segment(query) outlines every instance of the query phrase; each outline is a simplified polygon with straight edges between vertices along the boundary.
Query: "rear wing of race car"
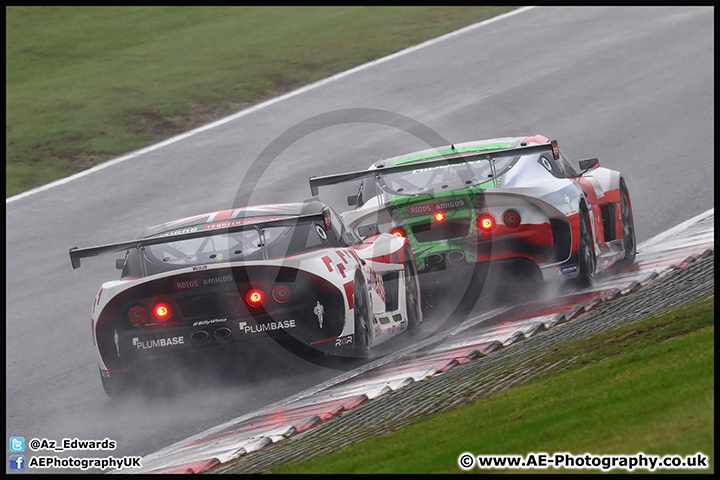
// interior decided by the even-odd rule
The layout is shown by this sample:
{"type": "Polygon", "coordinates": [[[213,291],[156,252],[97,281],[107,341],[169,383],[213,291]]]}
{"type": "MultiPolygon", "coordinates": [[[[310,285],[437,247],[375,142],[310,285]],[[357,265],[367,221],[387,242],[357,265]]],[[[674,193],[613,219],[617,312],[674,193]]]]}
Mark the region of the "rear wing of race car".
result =
{"type": "Polygon", "coordinates": [[[331,175],[310,177],[309,182],[312,196],[317,196],[319,192],[319,187],[333,185],[352,181],[367,177],[373,177],[377,179],[384,175],[432,167],[459,164],[494,157],[502,157],[512,155],[523,155],[551,151],[554,159],[559,160],[559,152],[556,140],[552,140],[547,144],[525,146],[506,149],[490,150],[452,157],[420,161],[387,167],[379,167],[375,169],[358,171],[331,175]]]}
{"type": "MultiPolygon", "coordinates": [[[[261,238],[261,242],[264,246],[264,228],[294,226],[300,223],[316,221],[325,222],[325,212],[311,214],[288,216],[283,218],[270,220],[253,222],[251,218],[230,220],[226,223],[238,222],[237,224],[219,228],[212,228],[202,229],[208,225],[196,226],[201,229],[184,233],[167,233],[152,237],[92,247],[81,248],[75,247],[70,249],[69,253],[73,269],[81,267],[81,259],[111,253],[119,252],[133,248],[140,250],[147,246],[162,244],[178,241],[232,233],[240,231],[256,230],[261,238]]],[[[265,253],[263,248],[264,258],[265,253]]]]}

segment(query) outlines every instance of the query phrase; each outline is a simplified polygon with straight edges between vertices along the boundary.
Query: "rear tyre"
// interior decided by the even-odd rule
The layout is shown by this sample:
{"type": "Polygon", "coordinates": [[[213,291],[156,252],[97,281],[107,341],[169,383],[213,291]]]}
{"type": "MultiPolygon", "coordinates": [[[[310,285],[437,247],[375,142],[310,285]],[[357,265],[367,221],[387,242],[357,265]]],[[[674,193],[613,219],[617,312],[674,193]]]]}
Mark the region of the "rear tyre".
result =
{"type": "Polygon", "coordinates": [[[630,203],[629,194],[625,186],[621,184],[621,196],[620,200],[621,218],[623,233],[624,257],[618,264],[619,267],[625,267],[630,265],[635,261],[636,253],[636,240],[633,217],[630,203]]]}
{"type": "Polygon", "coordinates": [[[405,286],[405,295],[408,323],[408,329],[414,329],[418,328],[423,319],[422,307],[420,293],[417,280],[417,270],[414,258],[408,248],[405,248],[405,256],[406,260],[404,264],[405,286]]]}
{"type": "Polygon", "coordinates": [[[579,217],[579,239],[578,264],[579,274],[575,281],[576,287],[585,288],[592,286],[595,278],[596,268],[596,258],[594,250],[594,244],[589,224],[589,220],[584,210],[580,210],[579,217]]]}
{"type": "Polygon", "coordinates": [[[366,281],[362,274],[358,274],[355,278],[353,295],[354,299],[354,332],[353,352],[354,356],[363,358],[369,355],[372,331],[371,318],[372,320],[372,313],[369,302],[369,298],[366,281]]]}

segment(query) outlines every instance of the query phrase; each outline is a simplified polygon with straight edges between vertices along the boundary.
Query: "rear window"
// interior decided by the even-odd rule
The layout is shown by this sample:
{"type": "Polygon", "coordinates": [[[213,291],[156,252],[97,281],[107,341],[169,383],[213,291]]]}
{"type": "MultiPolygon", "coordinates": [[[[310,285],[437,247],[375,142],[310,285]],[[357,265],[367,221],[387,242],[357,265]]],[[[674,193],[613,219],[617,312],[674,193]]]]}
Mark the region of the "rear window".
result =
{"type": "Polygon", "coordinates": [[[260,261],[264,259],[263,249],[269,260],[281,258],[327,247],[338,247],[342,244],[333,230],[326,231],[323,225],[307,222],[295,226],[269,227],[264,229],[264,237],[260,236],[256,230],[247,230],[226,234],[220,234],[206,237],[174,241],[168,237],[168,243],[146,246],[141,254],[137,249],[130,249],[127,254],[122,276],[126,278],[138,278],[142,276],[140,255],[144,256],[148,275],[191,266],[206,265],[231,261],[260,261]]]}
{"type": "Polygon", "coordinates": [[[515,165],[521,156],[494,156],[494,165],[489,161],[485,155],[474,160],[461,163],[435,166],[408,171],[381,175],[380,182],[383,189],[393,194],[411,196],[461,190],[475,186],[482,188],[491,188],[493,178],[497,178],[504,174],[515,165]]]}

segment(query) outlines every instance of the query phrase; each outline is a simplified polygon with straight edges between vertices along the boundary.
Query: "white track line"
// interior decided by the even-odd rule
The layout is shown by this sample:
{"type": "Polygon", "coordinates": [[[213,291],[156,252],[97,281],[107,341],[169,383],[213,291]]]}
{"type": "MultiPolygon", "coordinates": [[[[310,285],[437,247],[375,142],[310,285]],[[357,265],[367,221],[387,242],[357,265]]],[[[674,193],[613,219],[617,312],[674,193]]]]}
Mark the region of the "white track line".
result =
{"type": "Polygon", "coordinates": [[[6,199],[6,205],[41,192],[70,182],[74,180],[96,172],[111,166],[159,149],[255,112],[282,101],[304,93],[358,72],[448,39],[517,14],[522,13],[535,7],[529,6],[520,8],[461,29],[389,55],[326,78],[285,94],[240,111],[232,115],[153,145],[146,147],[72,175],[35,188],[6,199]]]}
{"type": "Polygon", "coordinates": [[[689,226],[694,225],[711,216],[714,216],[714,207],[680,224],[645,241],[637,246],[638,254],[644,249],[660,244],[665,241],[668,237],[672,236],[683,230],[687,229],[689,226]]]}

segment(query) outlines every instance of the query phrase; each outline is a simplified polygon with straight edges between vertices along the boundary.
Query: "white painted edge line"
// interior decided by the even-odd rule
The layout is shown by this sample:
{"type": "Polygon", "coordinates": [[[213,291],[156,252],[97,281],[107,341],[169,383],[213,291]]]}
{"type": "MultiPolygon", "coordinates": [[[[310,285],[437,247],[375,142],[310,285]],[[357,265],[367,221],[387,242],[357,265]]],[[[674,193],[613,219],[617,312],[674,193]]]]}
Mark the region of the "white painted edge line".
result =
{"type": "Polygon", "coordinates": [[[638,245],[637,249],[639,254],[643,249],[659,243],[678,232],[686,229],[690,226],[700,222],[709,217],[714,215],[714,207],[698,215],[647,240],[638,245]]]}
{"type": "Polygon", "coordinates": [[[419,44],[370,62],[358,66],[343,72],[339,73],[240,111],[232,115],[150,146],[132,152],[120,157],[105,162],[83,171],[13,196],[6,199],[6,205],[41,192],[70,182],[77,179],[91,174],[111,166],[159,149],[250,114],[267,107],[293,97],[315,89],[334,81],[413,52],[481,27],[527,11],[534,8],[534,6],[526,6],[491,18],[419,44]]]}

